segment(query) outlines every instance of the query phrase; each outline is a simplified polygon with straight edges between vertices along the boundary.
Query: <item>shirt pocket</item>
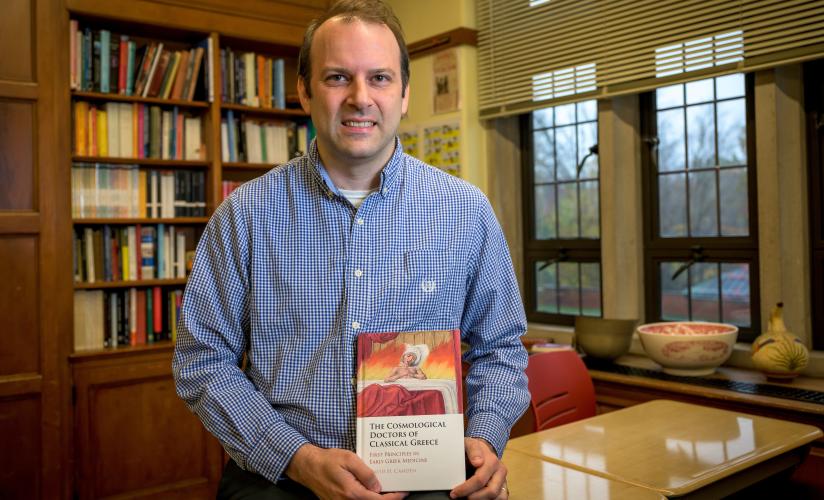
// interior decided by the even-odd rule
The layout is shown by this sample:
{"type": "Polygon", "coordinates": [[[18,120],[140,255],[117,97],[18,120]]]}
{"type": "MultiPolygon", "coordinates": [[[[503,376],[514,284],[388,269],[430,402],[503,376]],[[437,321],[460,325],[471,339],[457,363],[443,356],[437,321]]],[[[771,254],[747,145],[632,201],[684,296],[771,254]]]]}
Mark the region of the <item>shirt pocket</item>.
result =
{"type": "Polygon", "coordinates": [[[452,311],[456,310],[456,301],[462,294],[459,284],[459,274],[454,260],[448,249],[424,249],[405,252],[395,263],[395,270],[389,305],[398,330],[405,331],[448,328],[453,327],[452,311]]]}

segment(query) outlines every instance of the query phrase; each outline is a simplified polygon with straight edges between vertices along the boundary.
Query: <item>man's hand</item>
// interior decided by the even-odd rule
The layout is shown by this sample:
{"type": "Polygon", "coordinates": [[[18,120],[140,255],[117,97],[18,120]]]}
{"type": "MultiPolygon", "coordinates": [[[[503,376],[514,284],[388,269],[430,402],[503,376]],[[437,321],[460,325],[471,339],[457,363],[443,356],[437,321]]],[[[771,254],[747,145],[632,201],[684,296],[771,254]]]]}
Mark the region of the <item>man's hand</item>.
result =
{"type": "Polygon", "coordinates": [[[499,460],[493,448],[487,441],[477,438],[465,437],[465,450],[471,465],[475,467],[475,473],[463,483],[454,488],[450,493],[451,498],[466,497],[470,500],[493,499],[505,500],[509,498],[509,493],[506,483],[507,470],[504,464],[499,460]]]}
{"type": "Polygon", "coordinates": [[[380,494],[380,484],[374,472],[355,454],[347,450],[337,449],[325,449],[307,444],[297,450],[285,472],[288,477],[312,490],[321,499],[330,499],[399,500],[405,497],[408,493],[392,493],[380,494]]]}

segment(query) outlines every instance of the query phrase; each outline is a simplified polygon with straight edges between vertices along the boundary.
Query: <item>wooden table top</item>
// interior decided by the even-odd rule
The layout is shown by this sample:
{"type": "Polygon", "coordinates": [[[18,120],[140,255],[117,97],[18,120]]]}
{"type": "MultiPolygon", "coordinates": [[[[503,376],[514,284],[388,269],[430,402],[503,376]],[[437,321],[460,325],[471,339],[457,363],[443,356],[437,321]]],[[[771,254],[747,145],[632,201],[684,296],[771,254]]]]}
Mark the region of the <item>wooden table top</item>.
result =
{"type": "Polygon", "coordinates": [[[566,499],[573,500],[644,500],[663,499],[663,496],[654,491],[597,476],[563,466],[521,453],[510,448],[504,451],[503,460],[508,469],[507,481],[511,500],[538,500],[543,499],[562,500],[566,499]]]}
{"type": "Polygon", "coordinates": [[[814,441],[822,435],[822,431],[813,426],[667,400],[656,400],[510,440],[507,448],[538,458],[606,478],[650,489],[667,496],[683,495],[766,460],[814,441]]]}

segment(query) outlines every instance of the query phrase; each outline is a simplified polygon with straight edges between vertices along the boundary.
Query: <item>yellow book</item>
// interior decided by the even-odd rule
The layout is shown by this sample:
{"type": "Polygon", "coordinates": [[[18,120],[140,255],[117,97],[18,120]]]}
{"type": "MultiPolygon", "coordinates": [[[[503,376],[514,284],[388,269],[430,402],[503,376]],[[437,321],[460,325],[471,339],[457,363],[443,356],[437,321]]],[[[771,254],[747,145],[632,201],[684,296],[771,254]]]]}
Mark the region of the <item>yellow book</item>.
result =
{"type": "Polygon", "coordinates": [[[102,109],[97,111],[97,117],[98,155],[105,157],[109,156],[108,143],[108,127],[107,112],[102,109]]]}
{"type": "Polygon", "coordinates": [[[122,280],[127,281],[131,279],[129,271],[129,250],[128,241],[127,230],[128,229],[124,228],[121,233],[121,255],[122,280]]]}
{"type": "Polygon", "coordinates": [[[169,71],[168,77],[164,80],[164,85],[161,91],[161,97],[167,100],[170,96],[177,73],[181,59],[181,53],[177,50],[173,55],[173,60],[170,64],[171,68],[169,71]]]}
{"type": "Polygon", "coordinates": [[[139,212],[138,217],[143,218],[147,218],[147,206],[146,191],[147,173],[143,170],[138,171],[138,210],[139,212]]]}
{"type": "Polygon", "coordinates": [[[88,107],[88,102],[81,101],[75,102],[74,109],[75,135],[75,151],[78,156],[88,156],[88,132],[87,128],[89,108],[88,107]]]}

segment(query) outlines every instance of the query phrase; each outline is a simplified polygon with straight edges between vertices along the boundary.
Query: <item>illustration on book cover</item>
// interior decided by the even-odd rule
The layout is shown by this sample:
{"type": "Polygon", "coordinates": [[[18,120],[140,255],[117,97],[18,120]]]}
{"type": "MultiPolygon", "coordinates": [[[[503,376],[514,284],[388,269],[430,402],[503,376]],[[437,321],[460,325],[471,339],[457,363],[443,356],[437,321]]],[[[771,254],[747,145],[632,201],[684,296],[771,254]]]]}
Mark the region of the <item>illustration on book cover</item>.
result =
{"type": "Polygon", "coordinates": [[[384,491],[407,491],[423,489],[450,489],[464,480],[463,439],[463,404],[461,380],[460,337],[458,330],[370,333],[361,334],[358,339],[357,380],[357,453],[377,474],[384,491]]]}

